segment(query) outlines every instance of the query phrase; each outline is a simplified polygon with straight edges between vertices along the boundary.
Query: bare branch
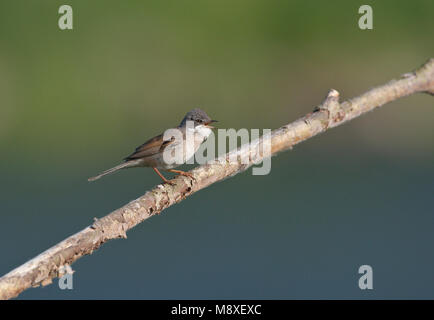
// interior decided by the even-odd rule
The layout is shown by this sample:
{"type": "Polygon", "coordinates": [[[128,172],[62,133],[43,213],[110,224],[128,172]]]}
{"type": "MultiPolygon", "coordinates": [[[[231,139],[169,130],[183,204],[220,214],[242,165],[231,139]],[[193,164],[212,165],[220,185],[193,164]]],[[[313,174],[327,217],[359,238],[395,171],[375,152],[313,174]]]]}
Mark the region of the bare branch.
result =
{"type": "MultiPolygon", "coordinates": [[[[50,284],[53,278],[61,276],[72,263],[84,255],[90,254],[108,240],[118,238],[126,238],[126,232],[143,221],[184,199],[194,193],[212,184],[239,173],[261,160],[264,155],[256,153],[257,146],[264,143],[263,137],[254,141],[218,158],[217,161],[200,166],[191,171],[196,180],[183,176],[174,179],[175,185],[159,185],[139,198],[116,210],[104,217],[95,221],[92,225],[73,235],[0,278],[0,299],[7,299],[15,297],[27,288],[50,284]],[[250,162],[238,161],[229,161],[229,159],[246,159],[250,162]]],[[[399,78],[383,85],[372,89],[358,97],[339,103],[339,93],[335,90],[330,90],[325,100],[315,110],[304,117],[273,131],[271,135],[271,151],[272,155],[291,148],[297,144],[385,104],[405,96],[420,92],[428,93],[434,96],[434,59],[431,59],[414,72],[405,74],[399,78]]]]}

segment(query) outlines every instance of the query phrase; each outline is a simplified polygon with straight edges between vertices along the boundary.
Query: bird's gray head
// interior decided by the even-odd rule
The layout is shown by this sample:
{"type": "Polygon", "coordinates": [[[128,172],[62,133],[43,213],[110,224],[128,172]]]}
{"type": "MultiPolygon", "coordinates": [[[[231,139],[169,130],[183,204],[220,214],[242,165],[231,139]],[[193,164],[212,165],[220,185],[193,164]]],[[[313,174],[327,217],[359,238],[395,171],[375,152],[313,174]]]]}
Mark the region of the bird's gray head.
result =
{"type": "Polygon", "coordinates": [[[191,121],[193,122],[195,127],[198,126],[205,126],[210,128],[214,128],[213,127],[209,125],[214,122],[217,122],[217,120],[213,120],[202,110],[198,108],[195,108],[187,113],[184,118],[180,124],[180,128],[186,125],[187,121],[191,121]]]}

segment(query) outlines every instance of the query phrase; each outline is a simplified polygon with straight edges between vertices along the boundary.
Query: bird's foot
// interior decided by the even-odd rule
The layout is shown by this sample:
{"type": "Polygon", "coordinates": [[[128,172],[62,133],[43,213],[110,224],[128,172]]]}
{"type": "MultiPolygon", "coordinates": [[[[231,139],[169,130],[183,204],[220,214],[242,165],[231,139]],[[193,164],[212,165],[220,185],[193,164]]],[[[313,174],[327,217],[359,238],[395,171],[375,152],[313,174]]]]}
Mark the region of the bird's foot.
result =
{"type": "Polygon", "coordinates": [[[172,186],[176,184],[175,183],[170,181],[163,176],[159,171],[158,169],[154,167],[153,169],[159,176],[163,181],[163,182],[168,184],[172,186]]]}
{"type": "Polygon", "coordinates": [[[169,180],[165,179],[164,178],[163,183],[169,184],[167,185],[174,186],[175,184],[175,183],[169,180]]]}
{"type": "Polygon", "coordinates": [[[191,178],[192,180],[196,180],[196,179],[192,173],[188,172],[187,172],[180,170],[168,169],[170,170],[166,170],[177,174],[179,175],[177,176],[185,176],[191,178]]]}

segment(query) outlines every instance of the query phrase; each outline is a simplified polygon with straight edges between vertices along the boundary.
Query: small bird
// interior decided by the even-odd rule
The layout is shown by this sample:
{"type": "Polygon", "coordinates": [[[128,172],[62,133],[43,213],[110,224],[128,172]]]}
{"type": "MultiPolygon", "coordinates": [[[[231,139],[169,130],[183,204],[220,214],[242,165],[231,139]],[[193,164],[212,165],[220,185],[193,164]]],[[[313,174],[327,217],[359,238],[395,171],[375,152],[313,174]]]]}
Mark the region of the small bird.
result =
{"type": "Polygon", "coordinates": [[[177,129],[182,137],[182,141],[180,141],[173,136],[168,140],[164,140],[164,133],[154,137],[138,147],[135,150],[132,154],[125,158],[123,163],[109,169],[94,177],[89,178],[88,181],[93,181],[122,169],[136,167],[152,167],[153,169],[165,183],[173,184],[163,176],[159,170],[160,169],[186,176],[193,178],[190,173],[179,170],[172,169],[188,161],[196,152],[200,146],[208,137],[212,132],[213,126],[209,125],[218,120],[212,120],[202,109],[196,108],[187,113],[181,122],[178,127],[172,129],[177,129]],[[174,154],[177,147],[182,147],[182,151],[181,158],[177,157],[176,161],[170,161],[171,163],[165,160],[164,153],[169,154],[174,154]],[[179,146],[182,142],[183,146],[179,146]]]}

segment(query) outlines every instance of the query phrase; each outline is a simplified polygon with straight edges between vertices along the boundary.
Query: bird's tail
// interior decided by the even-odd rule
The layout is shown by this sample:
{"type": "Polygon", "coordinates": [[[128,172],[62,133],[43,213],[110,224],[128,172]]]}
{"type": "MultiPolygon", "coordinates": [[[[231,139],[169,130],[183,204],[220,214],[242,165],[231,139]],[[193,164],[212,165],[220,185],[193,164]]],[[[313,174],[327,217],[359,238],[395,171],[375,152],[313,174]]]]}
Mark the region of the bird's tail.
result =
{"type": "Polygon", "coordinates": [[[94,181],[104,176],[115,172],[121,169],[134,166],[137,164],[134,162],[127,161],[105,171],[96,176],[92,177],[89,178],[88,181],[94,181]]]}

